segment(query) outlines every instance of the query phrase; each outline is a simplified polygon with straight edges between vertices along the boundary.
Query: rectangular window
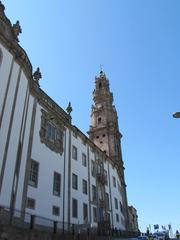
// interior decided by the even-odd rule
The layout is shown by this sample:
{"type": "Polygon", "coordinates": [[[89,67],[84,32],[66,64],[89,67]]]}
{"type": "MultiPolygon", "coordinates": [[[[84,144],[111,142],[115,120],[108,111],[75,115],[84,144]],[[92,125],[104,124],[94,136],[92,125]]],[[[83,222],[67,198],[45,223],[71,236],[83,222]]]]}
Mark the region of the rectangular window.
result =
{"type": "Polygon", "coordinates": [[[75,160],[77,160],[77,148],[74,146],[72,146],[72,158],[75,160]]]}
{"type": "Polygon", "coordinates": [[[92,185],[92,201],[95,202],[97,201],[97,197],[96,186],[92,185]]]}
{"type": "Polygon", "coordinates": [[[96,222],[97,222],[97,208],[95,207],[93,207],[93,221],[96,222]]]}
{"type": "Polygon", "coordinates": [[[115,209],[118,209],[118,202],[117,198],[114,198],[115,205],[115,209]]]}
{"type": "Polygon", "coordinates": [[[91,174],[94,178],[96,175],[96,170],[95,165],[95,161],[91,160],[91,174]]]}
{"type": "Polygon", "coordinates": [[[83,179],[82,182],[83,189],[82,189],[84,194],[87,194],[87,181],[83,179]]]}
{"type": "Polygon", "coordinates": [[[86,222],[87,224],[88,220],[88,205],[85,203],[83,203],[83,218],[84,222],[86,222]]]}
{"type": "Polygon", "coordinates": [[[53,206],[52,209],[52,214],[56,216],[59,216],[60,214],[60,208],[56,206],[53,206]]]}
{"type": "Polygon", "coordinates": [[[60,196],[61,192],[61,174],[56,172],[54,172],[54,176],[53,187],[53,195],[58,196],[60,196]]]}
{"type": "Polygon", "coordinates": [[[35,209],[35,199],[29,198],[27,198],[26,207],[30,209],[35,209]]]}
{"type": "Polygon", "coordinates": [[[72,173],[72,188],[76,190],[78,189],[78,176],[76,174],[72,173]]]}
{"type": "Polygon", "coordinates": [[[86,167],[87,165],[86,154],[82,153],[82,165],[86,167]]]}
{"type": "Polygon", "coordinates": [[[108,179],[107,172],[108,171],[104,170],[105,182],[106,185],[108,185],[108,179]]]}
{"type": "Polygon", "coordinates": [[[29,179],[29,185],[34,186],[32,187],[37,187],[38,185],[38,177],[39,167],[39,163],[33,160],[31,160],[30,172],[29,179]]]}
{"type": "Polygon", "coordinates": [[[120,209],[122,213],[124,213],[123,206],[120,200],[119,205],[120,203],[120,209]]]}
{"type": "Polygon", "coordinates": [[[116,179],[113,175],[113,186],[116,187],[116,179]]]}
{"type": "Polygon", "coordinates": [[[107,193],[105,193],[105,198],[106,208],[109,209],[109,194],[107,193]]]}
{"type": "Polygon", "coordinates": [[[119,222],[119,214],[116,214],[116,221],[119,222]]]}
{"type": "Polygon", "coordinates": [[[72,202],[72,216],[73,218],[77,218],[78,216],[78,203],[77,199],[74,199],[73,197],[72,202]]]}
{"type": "Polygon", "coordinates": [[[118,188],[119,194],[121,191],[121,189],[119,181],[118,183],[118,188]]]}

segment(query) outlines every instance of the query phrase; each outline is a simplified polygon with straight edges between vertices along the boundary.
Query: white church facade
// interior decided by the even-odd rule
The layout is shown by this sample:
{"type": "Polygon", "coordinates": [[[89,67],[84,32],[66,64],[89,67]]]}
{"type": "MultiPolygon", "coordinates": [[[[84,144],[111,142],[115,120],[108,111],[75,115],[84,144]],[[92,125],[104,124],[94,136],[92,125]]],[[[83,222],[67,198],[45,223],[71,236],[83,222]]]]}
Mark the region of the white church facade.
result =
{"type": "Polygon", "coordinates": [[[109,89],[109,82],[102,70],[96,80],[94,95],[94,107],[92,111],[92,125],[89,130],[89,138],[76,127],[71,124],[71,105],[65,111],[44,92],[39,85],[41,74],[38,68],[33,74],[31,63],[26,53],[18,43],[18,34],[22,31],[18,22],[13,26],[5,14],[3,5],[0,1],[0,207],[18,210],[20,218],[29,221],[27,213],[67,224],[88,224],[95,227],[105,225],[122,230],[128,230],[128,210],[124,172],[120,143],[121,135],[118,129],[117,114],[113,102],[113,96],[109,89]]]}

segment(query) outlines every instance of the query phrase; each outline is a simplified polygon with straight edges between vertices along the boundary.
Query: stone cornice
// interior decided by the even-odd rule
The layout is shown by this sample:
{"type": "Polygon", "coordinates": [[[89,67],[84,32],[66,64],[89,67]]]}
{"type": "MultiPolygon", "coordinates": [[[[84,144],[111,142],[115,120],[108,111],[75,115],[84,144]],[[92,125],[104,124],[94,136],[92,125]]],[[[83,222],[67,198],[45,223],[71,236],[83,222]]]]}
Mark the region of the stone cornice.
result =
{"type": "Polygon", "coordinates": [[[0,39],[2,43],[9,51],[15,58],[16,61],[23,67],[28,79],[31,79],[32,75],[32,66],[30,61],[26,53],[22,47],[18,44],[18,41],[17,34],[15,34],[15,28],[14,30],[16,23],[13,27],[10,21],[6,16],[4,12],[4,7],[0,1],[0,39]]]}
{"type": "Polygon", "coordinates": [[[30,90],[31,90],[32,95],[34,95],[38,101],[40,105],[41,105],[50,112],[58,118],[62,120],[66,126],[70,126],[71,122],[71,116],[66,113],[60,106],[45,93],[39,86],[35,81],[32,81],[30,90]]]}

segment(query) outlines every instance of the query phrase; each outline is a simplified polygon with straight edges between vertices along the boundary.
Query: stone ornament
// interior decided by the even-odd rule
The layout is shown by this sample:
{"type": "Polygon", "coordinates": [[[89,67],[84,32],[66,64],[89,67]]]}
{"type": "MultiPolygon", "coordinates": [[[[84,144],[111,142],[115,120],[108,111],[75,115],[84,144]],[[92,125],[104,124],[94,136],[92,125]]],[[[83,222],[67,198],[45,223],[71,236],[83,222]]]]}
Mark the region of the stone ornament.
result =
{"type": "Polygon", "coordinates": [[[64,150],[63,146],[64,144],[64,132],[65,128],[63,122],[58,119],[53,115],[41,109],[42,114],[41,117],[41,128],[39,133],[40,135],[41,143],[45,144],[45,145],[53,151],[57,153],[61,153],[59,154],[62,155],[64,150]]]}
{"type": "Polygon", "coordinates": [[[22,34],[22,30],[21,27],[19,23],[19,21],[18,21],[14,24],[13,25],[13,31],[16,39],[19,43],[18,37],[21,32],[22,34]]]}

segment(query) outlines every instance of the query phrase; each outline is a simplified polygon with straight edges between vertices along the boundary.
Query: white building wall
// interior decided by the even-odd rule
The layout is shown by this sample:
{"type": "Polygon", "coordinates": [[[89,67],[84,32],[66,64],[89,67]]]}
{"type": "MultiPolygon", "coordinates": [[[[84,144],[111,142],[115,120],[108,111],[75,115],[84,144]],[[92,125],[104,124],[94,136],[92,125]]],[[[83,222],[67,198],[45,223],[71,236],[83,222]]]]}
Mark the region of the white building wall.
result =
{"type": "MultiPolygon", "coordinates": [[[[5,164],[3,183],[1,191],[1,204],[9,206],[11,197],[11,191],[13,184],[14,173],[15,167],[18,148],[19,139],[20,137],[20,133],[23,115],[27,85],[27,81],[25,77],[22,72],[21,77],[18,81],[21,81],[19,82],[19,86],[17,89],[17,97],[13,97],[14,102],[12,107],[10,124],[8,127],[8,132],[7,139],[5,140],[9,141],[8,147],[6,150],[7,150],[6,159],[6,166],[5,164]],[[12,120],[12,124],[11,126],[11,122],[12,120]],[[9,140],[8,139],[9,136],[9,140]]],[[[18,72],[19,70],[17,64],[13,65],[18,72]]]]}
{"type": "Polygon", "coordinates": [[[118,182],[120,182],[118,174],[116,168],[114,168],[110,163],[109,165],[110,179],[111,195],[112,206],[113,220],[113,226],[118,229],[122,229],[125,230],[125,227],[121,221],[121,217],[125,218],[124,217],[123,215],[122,215],[119,202],[121,201],[122,203],[122,198],[121,194],[118,189],[118,182]],[[117,199],[118,203],[118,209],[115,208],[115,198],[117,199]],[[114,187],[113,182],[113,177],[115,177],[116,181],[116,187],[114,187]],[[116,218],[116,214],[120,215],[119,216],[119,223],[116,218]]]}
{"type": "Polygon", "coordinates": [[[44,144],[40,143],[40,137],[39,132],[41,128],[41,111],[42,107],[38,103],[37,107],[35,121],[34,135],[33,139],[32,152],[31,158],[39,163],[39,169],[38,184],[37,188],[28,185],[28,190],[27,197],[35,199],[36,203],[36,210],[25,209],[29,212],[35,212],[37,215],[52,219],[59,220],[57,221],[62,221],[62,214],[63,198],[62,194],[63,188],[63,180],[64,158],[64,151],[62,155],[55,152],[50,149],[44,144]],[[53,195],[53,184],[54,172],[61,173],[61,193],[60,197],[53,195]],[[60,208],[60,216],[57,217],[52,214],[52,206],[56,206],[60,208]]]}
{"type": "Polygon", "coordinates": [[[20,168],[19,174],[18,189],[17,187],[16,203],[15,208],[19,210],[21,210],[22,206],[22,202],[24,186],[24,182],[26,167],[27,156],[29,140],[30,131],[31,121],[33,106],[34,96],[33,98],[30,94],[26,107],[25,111],[27,111],[27,117],[23,131],[25,131],[24,134],[24,138],[22,142],[23,145],[21,146],[23,147],[22,152],[20,168]]]}
{"type": "Polygon", "coordinates": [[[72,198],[74,198],[78,200],[78,218],[73,218],[71,213],[71,219],[72,223],[74,223],[78,224],[78,223],[82,224],[84,223],[83,216],[83,203],[86,203],[89,207],[89,200],[88,202],[89,194],[90,193],[84,194],[83,195],[82,186],[82,181],[83,179],[87,181],[87,191],[88,189],[88,164],[85,168],[82,164],[82,153],[86,154],[86,162],[87,160],[87,145],[84,145],[79,137],[75,138],[72,134],[72,147],[73,145],[78,148],[78,153],[77,160],[74,160],[71,155],[71,159],[71,203],[71,210],[72,208],[72,198]],[[72,187],[72,173],[76,174],[78,177],[78,190],[74,190],[72,187]]]}
{"type": "Polygon", "coordinates": [[[13,110],[12,108],[14,99],[15,90],[17,82],[18,74],[19,70],[19,66],[16,64],[15,63],[12,71],[12,75],[10,80],[10,84],[6,102],[3,116],[2,121],[0,135],[0,143],[1,141],[0,148],[0,153],[1,151],[0,158],[0,171],[1,171],[3,160],[5,149],[6,143],[8,139],[8,133],[10,120],[11,114],[13,110]]]}
{"type": "Polygon", "coordinates": [[[2,52],[3,56],[2,61],[2,63],[0,67],[0,115],[2,111],[2,107],[4,99],[7,86],[9,76],[11,65],[12,60],[13,56],[9,53],[0,42],[0,48],[2,52]]]}

